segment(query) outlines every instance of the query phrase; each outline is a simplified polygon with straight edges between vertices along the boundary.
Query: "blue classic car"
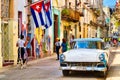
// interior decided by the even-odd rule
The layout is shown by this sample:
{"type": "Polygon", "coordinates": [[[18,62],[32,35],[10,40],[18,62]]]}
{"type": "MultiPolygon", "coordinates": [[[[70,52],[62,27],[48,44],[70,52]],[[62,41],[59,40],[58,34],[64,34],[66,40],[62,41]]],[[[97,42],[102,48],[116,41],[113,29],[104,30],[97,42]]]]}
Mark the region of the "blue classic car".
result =
{"type": "Polygon", "coordinates": [[[103,40],[99,38],[81,38],[79,39],[74,39],[73,43],[73,47],[72,49],[65,52],[60,55],[60,69],[61,69],[64,76],[65,76],[69,75],[70,71],[97,71],[103,73],[101,74],[105,76],[108,68],[108,62],[109,54],[109,50],[104,48],[106,47],[105,46],[103,40]]]}

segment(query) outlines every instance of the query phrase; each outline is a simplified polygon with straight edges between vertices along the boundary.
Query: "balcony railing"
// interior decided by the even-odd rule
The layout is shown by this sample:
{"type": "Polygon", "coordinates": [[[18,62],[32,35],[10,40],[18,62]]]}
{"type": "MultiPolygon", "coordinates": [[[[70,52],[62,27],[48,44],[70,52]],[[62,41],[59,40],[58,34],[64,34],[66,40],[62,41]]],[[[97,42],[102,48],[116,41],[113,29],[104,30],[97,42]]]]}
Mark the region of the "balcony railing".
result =
{"type": "Polygon", "coordinates": [[[93,11],[94,15],[96,15],[98,18],[100,15],[100,10],[96,8],[89,8],[93,11]]]}
{"type": "Polygon", "coordinates": [[[90,21],[89,25],[98,27],[99,25],[101,28],[105,25],[104,24],[100,24],[93,21],[90,21]]]}
{"type": "Polygon", "coordinates": [[[61,13],[62,14],[61,17],[62,15],[62,20],[72,21],[75,22],[79,21],[80,16],[83,16],[83,13],[81,12],[79,12],[75,10],[68,8],[64,8],[61,13]]]}

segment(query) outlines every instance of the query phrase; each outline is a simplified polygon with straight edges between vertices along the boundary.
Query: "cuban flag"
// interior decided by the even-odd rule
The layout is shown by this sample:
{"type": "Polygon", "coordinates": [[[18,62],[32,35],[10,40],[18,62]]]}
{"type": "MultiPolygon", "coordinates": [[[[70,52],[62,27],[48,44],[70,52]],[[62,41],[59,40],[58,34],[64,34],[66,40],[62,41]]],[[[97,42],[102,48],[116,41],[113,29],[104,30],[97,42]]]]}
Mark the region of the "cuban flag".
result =
{"type": "Polygon", "coordinates": [[[44,1],[39,1],[41,2],[38,2],[34,4],[33,3],[30,7],[31,13],[33,17],[34,23],[35,21],[36,28],[38,28],[38,27],[46,25],[45,16],[44,5],[44,1]]]}
{"type": "Polygon", "coordinates": [[[51,26],[52,24],[52,15],[51,2],[50,0],[45,0],[44,2],[44,6],[46,17],[45,15],[46,20],[46,24],[45,27],[47,28],[51,26]]]}

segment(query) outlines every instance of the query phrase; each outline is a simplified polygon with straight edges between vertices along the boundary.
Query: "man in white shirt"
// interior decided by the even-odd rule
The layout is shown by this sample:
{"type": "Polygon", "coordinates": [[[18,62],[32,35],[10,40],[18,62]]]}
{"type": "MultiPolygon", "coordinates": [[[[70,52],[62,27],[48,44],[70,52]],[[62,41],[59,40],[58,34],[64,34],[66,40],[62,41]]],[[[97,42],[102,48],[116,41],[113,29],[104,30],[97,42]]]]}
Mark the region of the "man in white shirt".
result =
{"type": "Polygon", "coordinates": [[[57,59],[55,60],[59,60],[59,55],[60,43],[60,39],[58,37],[57,40],[55,44],[56,48],[57,59]]]}
{"type": "Polygon", "coordinates": [[[22,59],[22,64],[26,63],[25,62],[24,56],[25,52],[25,47],[24,49],[25,45],[24,36],[22,35],[21,34],[20,39],[19,38],[16,45],[18,48],[18,60],[20,60],[21,61],[22,59]]]}

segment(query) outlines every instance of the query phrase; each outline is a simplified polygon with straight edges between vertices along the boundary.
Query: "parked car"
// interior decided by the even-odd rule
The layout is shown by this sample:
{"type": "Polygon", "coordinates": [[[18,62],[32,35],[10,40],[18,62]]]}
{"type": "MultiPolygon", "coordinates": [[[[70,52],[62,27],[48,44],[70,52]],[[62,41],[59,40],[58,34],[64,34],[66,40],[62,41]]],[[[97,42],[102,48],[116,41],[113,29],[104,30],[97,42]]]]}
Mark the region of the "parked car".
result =
{"type": "Polygon", "coordinates": [[[65,52],[60,55],[60,69],[61,69],[64,76],[68,76],[71,70],[72,71],[97,71],[101,73],[102,73],[103,76],[107,76],[106,75],[108,68],[108,64],[109,52],[108,47],[105,47],[103,40],[99,38],[83,38],[79,39],[74,39],[73,42],[73,47],[72,49],[65,52]]]}

